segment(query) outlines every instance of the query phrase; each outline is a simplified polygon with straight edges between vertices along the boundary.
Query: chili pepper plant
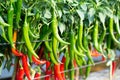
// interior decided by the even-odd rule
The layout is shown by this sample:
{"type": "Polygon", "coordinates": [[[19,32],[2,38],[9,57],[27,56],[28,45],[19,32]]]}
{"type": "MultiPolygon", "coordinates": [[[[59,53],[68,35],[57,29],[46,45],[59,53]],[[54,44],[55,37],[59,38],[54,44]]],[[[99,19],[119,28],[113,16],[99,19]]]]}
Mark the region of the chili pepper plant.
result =
{"type": "Polygon", "coordinates": [[[75,75],[75,67],[81,67],[87,65],[94,65],[93,57],[101,56],[108,61],[107,64],[108,66],[112,65],[111,72],[111,76],[113,76],[115,69],[116,63],[114,62],[116,54],[115,55],[115,50],[119,50],[120,48],[120,0],[63,0],[4,0],[0,0],[0,75],[5,67],[9,72],[12,66],[14,66],[14,72],[12,76],[12,80],[23,80],[25,79],[30,80],[34,79],[36,80],[40,80],[40,78],[45,78],[45,80],[51,80],[49,79],[60,80],[64,80],[68,79],[72,80],[76,79],[76,76],[82,76],[86,80],[89,75],[91,70],[91,66],[87,66],[85,71],[80,68],[79,71],[79,75],[75,75]],[[43,66],[47,67],[43,69],[43,66]],[[44,74],[47,77],[43,77],[44,74]],[[65,72],[71,70],[67,73],[65,72]],[[2,63],[5,62],[5,64],[2,63]]]}

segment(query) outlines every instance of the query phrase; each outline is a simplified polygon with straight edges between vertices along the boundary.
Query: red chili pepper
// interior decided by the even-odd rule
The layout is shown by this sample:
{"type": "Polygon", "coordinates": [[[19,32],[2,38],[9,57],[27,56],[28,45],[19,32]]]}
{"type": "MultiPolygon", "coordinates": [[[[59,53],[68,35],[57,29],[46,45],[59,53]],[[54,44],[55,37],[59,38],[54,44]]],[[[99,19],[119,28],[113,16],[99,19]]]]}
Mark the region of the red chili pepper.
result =
{"type": "Polygon", "coordinates": [[[65,76],[63,70],[64,72],[64,68],[65,64],[64,66],[66,59],[63,55],[62,62],[61,60],[62,63],[60,65],[60,71],[62,72],[61,75],[63,79],[64,80],[65,80],[65,76]]]}
{"type": "Polygon", "coordinates": [[[16,71],[15,80],[18,80],[19,72],[19,68],[17,66],[16,71]]]}
{"type": "Polygon", "coordinates": [[[47,71],[51,63],[48,61],[46,61],[46,71],[47,71]]]}
{"type": "MultiPolygon", "coordinates": [[[[52,74],[52,70],[50,68],[48,71],[48,67],[49,68],[51,63],[48,61],[46,61],[46,70],[45,74],[47,75],[51,75],[52,74]]],[[[46,80],[50,80],[50,76],[46,76],[45,79],[46,80]]]]}
{"type": "Polygon", "coordinates": [[[23,54],[18,52],[18,51],[13,48],[11,49],[13,54],[16,56],[22,56],[23,54]]]}
{"type": "Polygon", "coordinates": [[[54,76],[55,80],[63,80],[62,76],[60,72],[60,64],[55,64],[54,67],[54,76]]]}
{"type": "Polygon", "coordinates": [[[17,80],[25,80],[23,79],[24,75],[24,69],[22,68],[20,68],[18,72],[18,75],[17,80]]]}
{"type": "Polygon", "coordinates": [[[102,56],[102,61],[105,61],[106,60],[104,56],[102,56]]]}
{"type": "Polygon", "coordinates": [[[47,76],[46,75],[45,80],[50,80],[50,75],[52,74],[52,70],[48,70],[45,72],[47,76]],[[48,77],[48,75],[49,75],[49,76],[48,77]]]}
{"type": "Polygon", "coordinates": [[[112,64],[112,76],[113,76],[116,69],[116,61],[113,61],[112,64]]]}
{"type": "Polygon", "coordinates": [[[34,80],[40,80],[40,73],[37,72],[34,77],[34,80]]]}
{"type": "Polygon", "coordinates": [[[38,55],[40,59],[43,55],[44,53],[44,46],[42,45],[39,50],[38,53],[39,51],[38,55]]]}
{"type": "Polygon", "coordinates": [[[25,73],[28,79],[29,80],[31,80],[31,77],[29,67],[27,61],[27,57],[28,56],[24,55],[22,57],[22,65],[25,73]]]}
{"type": "Polygon", "coordinates": [[[19,74],[18,74],[20,67],[19,63],[20,57],[18,57],[18,60],[16,64],[16,71],[15,80],[19,80],[18,79],[19,74]]]}
{"type": "Polygon", "coordinates": [[[38,65],[41,64],[45,64],[46,62],[46,60],[41,60],[37,59],[34,55],[32,55],[32,59],[34,63],[38,65]]]}

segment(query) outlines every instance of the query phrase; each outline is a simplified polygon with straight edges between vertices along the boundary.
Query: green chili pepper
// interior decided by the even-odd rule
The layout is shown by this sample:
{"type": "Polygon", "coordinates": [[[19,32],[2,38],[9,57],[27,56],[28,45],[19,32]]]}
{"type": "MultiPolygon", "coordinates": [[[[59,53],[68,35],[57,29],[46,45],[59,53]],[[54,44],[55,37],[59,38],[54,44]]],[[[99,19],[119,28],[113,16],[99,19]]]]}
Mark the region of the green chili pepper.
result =
{"type": "Polygon", "coordinates": [[[10,43],[11,47],[15,48],[14,44],[13,43],[13,22],[14,10],[12,3],[11,2],[10,7],[8,11],[8,23],[10,26],[8,28],[8,39],[10,43]]]}
{"type": "Polygon", "coordinates": [[[53,7],[52,10],[52,20],[51,24],[52,32],[55,38],[60,42],[65,44],[69,44],[70,43],[66,42],[59,36],[58,31],[58,23],[57,18],[55,13],[55,9],[53,7]]]}
{"type": "Polygon", "coordinates": [[[107,45],[107,49],[110,49],[111,47],[112,38],[111,35],[107,35],[107,42],[106,40],[107,45]]]}
{"type": "Polygon", "coordinates": [[[70,71],[70,80],[74,80],[74,72],[75,74],[74,69],[74,65],[72,64],[70,64],[70,69],[73,71],[70,71]]]}
{"type": "MultiPolygon", "coordinates": [[[[82,66],[83,62],[81,58],[82,57],[78,58],[78,55],[75,54],[75,59],[78,66],[81,67],[82,66]]],[[[82,68],[80,68],[80,71],[79,69],[81,76],[83,73],[83,72],[82,68]]]]}
{"type": "Polygon", "coordinates": [[[59,60],[57,55],[58,43],[57,39],[53,36],[52,37],[52,51],[55,58],[59,63],[61,61],[59,60]]]}
{"type": "Polygon", "coordinates": [[[32,34],[34,33],[29,29],[29,34],[34,38],[39,38],[39,35],[32,34]]]}
{"type": "MultiPolygon", "coordinates": [[[[83,54],[84,55],[84,51],[80,47],[78,44],[76,45],[77,46],[77,48],[80,54],[83,54]]],[[[84,57],[79,56],[83,62],[83,64],[86,64],[86,61],[84,57]]],[[[77,39],[78,40],[78,39],[77,39]]],[[[78,42],[78,41],[77,42],[78,42]]]]}
{"type": "Polygon", "coordinates": [[[28,32],[29,30],[29,24],[27,22],[27,16],[25,16],[25,19],[23,29],[23,35],[25,42],[26,45],[28,49],[34,56],[38,58],[38,56],[33,49],[32,44],[31,44],[28,32]]]}
{"type": "Polygon", "coordinates": [[[83,22],[84,21],[80,20],[80,25],[78,29],[78,42],[80,47],[83,51],[87,51],[83,46],[82,42],[83,44],[82,40],[83,42],[83,22]]]}
{"type": "Polygon", "coordinates": [[[104,31],[102,32],[100,37],[98,41],[98,44],[101,45],[104,39],[106,34],[106,30],[102,30],[104,31]]]}
{"type": "Polygon", "coordinates": [[[104,53],[103,52],[102,47],[102,43],[106,35],[106,31],[105,28],[101,34],[100,39],[99,37],[98,43],[100,48],[101,54],[105,57],[106,57],[104,53]]]}
{"type": "Polygon", "coordinates": [[[111,36],[115,43],[116,42],[118,44],[120,44],[120,42],[115,38],[113,28],[113,22],[114,22],[112,17],[111,16],[109,23],[109,31],[111,36]]]}
{"type": "Polygon", "coordinates": [[[16,27],[19,28],[19,24],[21,13],[22,4],[22,0],[17,0],[16,5],[16,19],[15,17],[16,21],[16,27]]]}
{"type": "Polygon", "coordinates": [[[66,47],[65,56],[66,59],[65,64],[65,70],[68,70],[68,66],[70,61],[70,57],[68,56],[70,56],[68,52],[68,49],[66,47]]]}
{"type": "MultiPolygon", "coordinates": [[[[86,75],[85,73],[86,79],[89,75],[91,70],[91,66],[88,66],[86,69],[86,75]]],[[[88,59],[88,65],[91,64],[91,63],[88,59]]]]}
{"type": "Polygon", "coordinates": [[[75,44],[76,42],[76,38],[74,38],[74,52],[78,55],[83,57],[84,56],[85,58],[85,55],[78,51],[75,44]]]}
{"type": "MultiPolygon", "coordinates": [[[[44,42],[46,47],[50,53],[50,57],[51,61],[55,64],[58,64],[58,62],[55,58],[53,54],[52,49],[49,44],[48,41],[44,41],[46,42],[44,42]]],[[[45,38],[48,40],[48,36],[45,38]]]]}
{"type": "Polygon", "coordinates": [[[89,48],[89,42],[88,44],[89,40],[88,42],[88,36],[85,32],[84,30],[83,44],[84,45],[86,50],[87,50],[86,54],[91,63],[94,64],[94,62],[91,55],[89,48]]]}
{"type": "Polygon", "coordinates": [[[98,21],[96,19],[95,25],[93,31],[93,40],[94,46],[97,51],[101,52],[100,49],[98,42],[98,21]]]}
{"type": "MultiPolygon", "coordinates": [[[[73,63],[74,57],[74,34],[72,30],[71,29],[70,36],[70,69],[74,69],[73,63]]],[[[74,70],[73,70],[71,71],[70,72],[70,80],[74,80],[74,70]]]]}

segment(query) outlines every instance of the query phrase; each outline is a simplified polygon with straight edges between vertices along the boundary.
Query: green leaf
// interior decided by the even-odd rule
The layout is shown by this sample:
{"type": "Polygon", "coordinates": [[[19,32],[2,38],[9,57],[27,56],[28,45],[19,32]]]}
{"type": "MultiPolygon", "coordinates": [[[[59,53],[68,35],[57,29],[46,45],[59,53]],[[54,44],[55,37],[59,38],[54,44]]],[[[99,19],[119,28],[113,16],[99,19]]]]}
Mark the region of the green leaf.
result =
{"type": "Polygon", "coordinates": [[[4,56],[1,52],[0,55],[0,57],[3,57],[4,56]]]}
{"type": "Polygon", "coordinates": [[[76,10],[78,14],[82,21],[83,19],[84,21],[85,16],[84,13],[85,15],[84,10],[83,12],[80,8],[79,10],[76,10]]]}
{"type": "Polygon", "coordinates": [[[74,22],[74,17],[72,15],[70,17],[72,25],[74,22]]]}
{"type": "Polygon", "coordinates": [[[100,12],[99,15],[100,21],[101,21],[103,25],[105,25],[105,21],[106,15],[105,14],[100,12]]]}
{"type": "Polygon", "coordinates": [[[59,29],[61,34],[65,31],[66,27],[65,29],[65,24],[64,24],[60,22],[59,23],[59,29]]]}
{"type": "Polygon", "coordinates": [[[58,10],[58,14],[61,19],[62,16],[62,11],[60,10],[58,10]]]}
{"type": "Polygon", "coordinates": [[[2,17],[0,15],[0,25],[4,27],[5,26],[11,26],[9,24],[5,23],[2,17]]]}
{"type": "Polygon", "coordinates": [[[0,34],[8,43],[8,41],[5,34],[4,28],[1,26],[0,27],[0,34]]]}
{"type": "Polygon", "coordinates": [[[118,16],[114,16],[114,20],[117,25],[119,21],[119,20],[118,16]]]}
{"type": "Polygon", "coordinates": [[[87,9],[87,5],[85,3],[81,5],[81,7],[86,13],[87,9]]]}
{"type": "Polygon", "coordinates": [[[106,9],[104,13],[109,17],[113,17],[113,11],[108,7],[106,7],[106,9]]]}
{"type": "Polygon", "coordinates": [[[90,8],[89,13],[88,11],[88,15],[89,25],[94,21],[95,9],[94,8],[90,8]]]}
{"type": "Polygon", "coordinates": [[[51,14],[49,10],[47,9],[46,8],[44,15],[45,18],[50,19],[51,18],[51,14]]]}
{"type": "Polygon", "coordinates": [[[69,2],[67,3],[73,3],[73,0],[65,0],[69,2]]]}
{"type": "Polygon", "coordinates": [[[98,4],[100,0],[96,0],[97,5],[98,4]]]}

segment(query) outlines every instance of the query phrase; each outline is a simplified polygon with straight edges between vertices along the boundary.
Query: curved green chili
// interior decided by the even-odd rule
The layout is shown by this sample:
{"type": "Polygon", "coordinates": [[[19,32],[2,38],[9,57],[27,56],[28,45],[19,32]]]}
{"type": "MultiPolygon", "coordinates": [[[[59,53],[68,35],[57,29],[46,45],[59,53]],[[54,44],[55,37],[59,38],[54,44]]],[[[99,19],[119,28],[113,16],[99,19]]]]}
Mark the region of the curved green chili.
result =
{"type": "Polygon", "coordinates": [[[111,36],[115,43],[116,42],[118,44],[120,44],[120,42],[115,38],[113,28],[113,21],[114,23],[112,16],[109,21],[109,31],[111,36]]]}
{"type": "Polygon", "coordinates": [[[26,45],[28,49],[34,56],[38,58],[38,56],[33,49],[32,44],[31,44],[28,32],[29,30],[29,24],[27,22],[27,15],[25,18],[23,29],[23,35],[25,42],[26,45]]]}
{"type": "MultiPolygon", "coordinates": [[[[49,44],[48,41],[46,41],[44,42],[46,47],[50,53],[50,57],[51,61],[55,64],[58,64],[58,62],[55,58],[53,54],[52,49],[49,44]]],[[[48,38],[47,37],[47,39],[48,39],[48,38]]]]}
{"type": "Polygon", "coordinates": [[[101,45],[104,39],[106,34],[106,30],[103,30],[103,31],[98,41],[98,44],[101,45]]]}
{"type": "MultiPolygon", "coordinates": [[[[83,62],[81,58],[78,58],[78,55],[75,54],[75,59],[78,66],[81,67],[82,66],[83,62]]],[[[83,73],[83,72],[82,68],[80,68],[80,71],[79,69],[81,76],[83,73]]]]}
{"type": "Polygon", "coordinates": [[[58,23],[57,18],[55,13],[55,9],[53,7],[52,10],[52,20],[51,24],[52,32],[55,38],[60,42],[65,44],[69,44],[70,43],[66,42],[59,36],[58,31],[58,23]]]}
{"type": "Polygon", "coordinates": [[[82,57],[86,55],[83,54],[79,51],[77,49],[75,43],[76,45],[76,38],[74,38],[74,52],[78,55],[82,57]]]}
{"type": "Polygon", "coordinates": [[[15,48],[14,44],[13,43],[13,22],[14,10],[12,3],[11,2],[10,7],[8,11],[8,23],[10,26],[8,28],[8,39],[10,43],[11,47],[15,48]]]}
{"type": "Polygon", "coordinates": [[[39,38],[39,35],[32,34],[34,33],[29,29],[29,34],[34,38],[39,38]]]}
{"type": "MultiPolygon", "coordinates": [[[[82,50],[78,44],[76,44],[77,48],[79,52],[80,53],[84,55],[84,51],[82,50]]],[[[86,64],[86,61],[84,57],[79,56],[83,62],[83,64],[86,64]]],[[[78,39],[77,38],[77,40],[78,40],[78,39]]]]}
{"type": "Polygon", "coordinates": [[[88,44],[89,40],[88,42],[88,36],[85,32],[84,30],[83,44],[84,45],[86,50],[87,50],[86,54],[91,63],[94,64],[94,62],[91,55],[89,48],[89,44],[88,46],[89,42],[88,44]]]}
{"type": "Polygon", "coordinates": [[[55,58],[59,63],[61,61],[59,60],[57,55],[58,43],[57,39],[53,36],[52,37],[52,51],[55,58]]]}
{"type": "Polygon", "coordinates": [[[83,22],[84,21],[80,20],[80,25],[78,29],[78,42],[80,47],[83,51],[87,51],[83,46],[82,42],[83,44],[82,40],[83,42],[83,22]]]}
{"type": "Polygon", "coordinates": [[[100,49],[98,42],[98,21],[96,19],[95,25],[93,31],[93,40],[94,46],[97,51],[101,52],[100,49]]]}

